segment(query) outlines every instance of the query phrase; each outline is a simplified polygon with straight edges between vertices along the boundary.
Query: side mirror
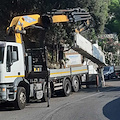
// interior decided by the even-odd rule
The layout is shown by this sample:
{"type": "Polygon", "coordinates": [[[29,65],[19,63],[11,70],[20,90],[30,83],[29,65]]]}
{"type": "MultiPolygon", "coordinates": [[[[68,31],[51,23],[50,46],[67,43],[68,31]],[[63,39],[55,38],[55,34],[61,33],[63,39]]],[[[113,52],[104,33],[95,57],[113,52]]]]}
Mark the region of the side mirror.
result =
{"type": "Polygon", "coordinates": [[[14,51],[12,53],[12,62],[18,61],[17,60],[17,53],[18,52],[14,51]]]}

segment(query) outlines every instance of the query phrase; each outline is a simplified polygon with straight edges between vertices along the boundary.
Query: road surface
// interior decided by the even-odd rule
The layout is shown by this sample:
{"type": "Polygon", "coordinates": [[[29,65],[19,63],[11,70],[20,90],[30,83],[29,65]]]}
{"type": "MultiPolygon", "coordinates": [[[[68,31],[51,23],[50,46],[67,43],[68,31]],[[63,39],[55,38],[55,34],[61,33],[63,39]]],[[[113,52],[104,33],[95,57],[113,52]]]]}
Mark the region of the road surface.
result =
{"type": "Polygon", "coordinates": [[[120,120],[120,80],[114,80],[110,81],[107,81],[106,83],[106,87],[102,88],[99,89],[99,92],[96,91],[96,88],[91,88],[87,89],[85,88],[81,89],[78,93],[73,93],[68,97],[57,96],[51,99],[50,102],[50,106],[51,107],[47,108],[47,103],[34,102],[27,105],[25,109],[21,110],[14,110],[13,108],[9,107],[8,108],[2,107],[0,109],[0,120],[120,120]]]}

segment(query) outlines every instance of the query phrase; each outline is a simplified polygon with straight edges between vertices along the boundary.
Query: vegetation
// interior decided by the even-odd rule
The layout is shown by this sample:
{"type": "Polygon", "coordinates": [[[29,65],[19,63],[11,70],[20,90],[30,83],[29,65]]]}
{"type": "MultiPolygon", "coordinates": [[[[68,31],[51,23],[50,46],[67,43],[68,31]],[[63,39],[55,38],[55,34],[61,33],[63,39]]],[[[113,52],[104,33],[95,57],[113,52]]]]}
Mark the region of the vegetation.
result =
{"type": "Polygon", "coordinates": [[[119,30],[120,26],[120,0],[111,0],[111,3],[109,7],[110,11],[109,9],[109,19],[106,26],[112,33],[114,32],[118,34],[120,38],[120,28],[119,30]]]}

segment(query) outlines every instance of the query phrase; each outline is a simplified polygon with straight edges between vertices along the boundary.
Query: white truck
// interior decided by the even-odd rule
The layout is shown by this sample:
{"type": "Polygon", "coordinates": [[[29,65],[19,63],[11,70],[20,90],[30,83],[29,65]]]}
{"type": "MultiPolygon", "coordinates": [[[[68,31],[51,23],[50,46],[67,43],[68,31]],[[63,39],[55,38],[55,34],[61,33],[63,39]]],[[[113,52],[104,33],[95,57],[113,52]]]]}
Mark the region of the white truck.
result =
{"type": "MultiPolygon", "coordinates": [[[[24,57],[23,45],[18,43],[10,42],[0,42],[0,50],[1,54],[0,63],[0,101],[14,101],[14,104],[17,108],[22,109],[25,107],[25,103],[29,101],[29,98],[39,99],[43,98],[46,102],[47,98],[47,93],[46,88],[47,90],[46,82],[47,78],[49,75],[48,71],[46,69],[45,64],[43,59],[44,51],[41,49],[30,49],[26,51],[27,56],[24,57]],[[38,60],[41,59],[40,61],[38,60]]],[[[73,67],[61,69],[50,69],[49,85],[49,90],[50,94],[57,90],[59,90],[63,89],[63,92],[65,96],[69,96],[72,90],[72,89],[76,92],[80,89],[81,83],[81,79],[82,75],[88,74],[88,70],[87,66],[82,66],[80,67],[73,67]]]]}
{"type": "MultiPolygon", "coordinates": [[[[0,44],[0,102],[13,102],[15,108],[19,109],[23,109],[30,98],[37,99],[41,99],[45,101],[50,99],[46,99],[51,96],[51,92],[62,89],[64,94],[67,96],[70,94],[72,87],[75,92],[79,90],[81,79],[81,75],[82,77],[83,73],[87,75],[88,74],[88,70],[87,66],[78,67],[62,69],[52,69],[48,70],[47,66],[46,55],[46,50],[44,45],[42,48],[38,47],[36,48],[33,43],[32,45],[32,49],[31,47],[26,49],[26,44],[24,44],[22,35],[25,34],[25,28],[29,28],[31,27],[44,30],[44,26],[46,27],[51,21],[52,19],[52,23],[63,22],[73,22],[79,19],[80,22],[82,20],[87,21],[91,18],[90,17],[89,13],[81,10],[82,9],[76,8],[78,9],[72,9],[57,11],[59,12],[55,14],[55,12],[51,13],[51,17],[50,15],[45,15],[41,16],[37,14],[33,15],[29,15],[14,17],[10,25],[11,26],[7,28],[8,36],[8,37],[6,41],[1,41],[0,44]],[[79,17],[68,17],[70,16],[77,16],[79,17]],[[81,18],[80,15],[81,15],[83,16],[81,18]]],[[[42,39],[43,43],[45,42],[42,39]]]]}

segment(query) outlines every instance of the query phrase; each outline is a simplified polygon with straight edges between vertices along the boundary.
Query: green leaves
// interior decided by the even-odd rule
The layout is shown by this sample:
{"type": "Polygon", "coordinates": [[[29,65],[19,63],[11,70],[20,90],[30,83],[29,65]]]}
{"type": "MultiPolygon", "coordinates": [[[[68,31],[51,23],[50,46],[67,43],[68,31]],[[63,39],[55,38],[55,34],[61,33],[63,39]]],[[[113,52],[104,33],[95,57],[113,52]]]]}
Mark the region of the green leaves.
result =
{"type": "Polygon", "coordinates": [[[116,32],[119,36],[120,32],[120,28],[119,30],[120,26],[120,1],[118,0],[111,0],[111,3],[109,7],[110,11],[109,12],[109,20],[106,26],[107,26],[108,30],[109,28],[111,32],[116,32]]]}

